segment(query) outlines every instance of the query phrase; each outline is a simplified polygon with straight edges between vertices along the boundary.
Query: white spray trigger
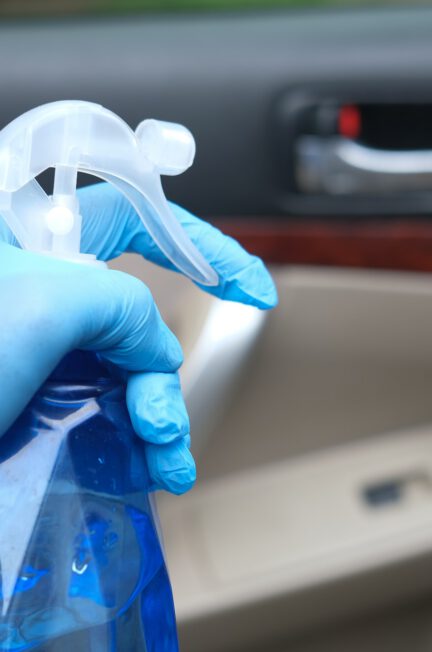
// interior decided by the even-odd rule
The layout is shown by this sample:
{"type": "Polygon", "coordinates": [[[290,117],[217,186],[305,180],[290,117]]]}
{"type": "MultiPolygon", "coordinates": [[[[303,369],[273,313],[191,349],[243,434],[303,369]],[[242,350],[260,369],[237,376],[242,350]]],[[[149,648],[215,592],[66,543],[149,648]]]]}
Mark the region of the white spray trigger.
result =
{"type": "Polygon", "coordinates": [[[179,175],[192,165],[195,153],[195,143],[192,135],[184,126],[155,120],[143,120],[134,133],[126,123],[114,113],[97,104],[81,101],[61,101],[39,106],[14,120],[0,132],[0,211],[22,247],[84,263],[100,264],[93,255],[80,253],[81,219],[76,191],[77,172],[86,172],[107,181],[119,189],[131,202],[149,234],[161,250],[177,268],[196,282],[207,285],[217,285],[218,276],[192,242],[174,215],[163,193],[160,175],[179,175]],[[48,197],[35,178],[47,168],[55,168],[53,196],[48,197]]]}

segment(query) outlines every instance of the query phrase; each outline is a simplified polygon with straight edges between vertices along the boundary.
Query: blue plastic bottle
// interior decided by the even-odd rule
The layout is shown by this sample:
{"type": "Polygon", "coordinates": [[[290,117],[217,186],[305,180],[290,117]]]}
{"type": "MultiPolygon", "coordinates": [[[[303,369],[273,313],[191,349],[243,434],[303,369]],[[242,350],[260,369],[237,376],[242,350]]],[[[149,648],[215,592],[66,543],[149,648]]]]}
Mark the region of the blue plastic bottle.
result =
{"type": "MultiPolygon", "coordinates": [[[[0,440],[0,555],[1,575],[0,652],[35,649],[41,652],[174,652],[178,649],[172,595],[158,535],[142,441],[134,434],[126,407],[124,386],[92,353],[78,352],[68,355],[14,425],[0,440]]],[[[99,105],[78,101],[61,101],[38,107],[20,116],[0,132],[0,211],[21,247],[81,264],[105,266],[92,252],[81,252],[81,218],[76,190],[77,172],[84,171],[111,183],[130,200],[147,233],[175,267],[200,284],[215,285],[219,279],[177,221],[162,191],[161,174],[180,174],[192,164],[196,146],[192,134],[181,125],[145,119],[134,132],[121,118],[99,105]],[[48,198],[35,178],[49,167],[55,168],[53,195],[48,198]]]]}
{"type": "MultiPolygon", "coordinates": [[[[19,457],[25,465],[32,458],[35,468],[43,458],[45,465],[41,473],[21,478],[20,495],[27,505],[27,509],[18,504],[16,518],[27,519],[31,536],[9,541],[13,551],[5,572],[16,577],[2,577],[2,612],[0,630],[0,648],[1,652],[33,649],[46,652],[174,652],[178,650],[173,599],[159,538],[152,502],[142,442],[133,432],[125,404],[125,389],[91,353],[75,352],[65,359],[10,430],[0,441],[0,472],[19,473],[19,457]],[[34,496],[28,495],[40,483],[34,496]]],[[[19,534],[20,522],[10,529],[11,538],[19,534]]]]}

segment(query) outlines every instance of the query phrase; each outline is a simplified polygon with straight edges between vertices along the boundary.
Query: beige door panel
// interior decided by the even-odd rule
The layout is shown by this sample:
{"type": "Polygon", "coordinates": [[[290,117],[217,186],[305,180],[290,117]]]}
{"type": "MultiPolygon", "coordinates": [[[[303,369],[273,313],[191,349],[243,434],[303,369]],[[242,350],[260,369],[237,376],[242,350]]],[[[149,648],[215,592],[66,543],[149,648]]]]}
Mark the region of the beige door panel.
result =
{"type": "Polygon", "coordinates": [[[200,481],[189,495],[179,498],[160,496],[159,504],[183,643],[188,652],[250,649],[313,626],[427,594],[432,588],[432,411],[432,278],[428,276],[337,270],[283,268],[274,270],[280,293],[280,307],[258,320],[256,311],[235,313],[236,307],[204,296],[183,280],[152,273],[151,288],[186,348],[185,376],[192,412],[198,414],[196,437],[200,481]],[[229,363],[237,349],[244,351],[229,368],[229,363]],[[213,392],[212,382],[223,386],[213,392]]]}

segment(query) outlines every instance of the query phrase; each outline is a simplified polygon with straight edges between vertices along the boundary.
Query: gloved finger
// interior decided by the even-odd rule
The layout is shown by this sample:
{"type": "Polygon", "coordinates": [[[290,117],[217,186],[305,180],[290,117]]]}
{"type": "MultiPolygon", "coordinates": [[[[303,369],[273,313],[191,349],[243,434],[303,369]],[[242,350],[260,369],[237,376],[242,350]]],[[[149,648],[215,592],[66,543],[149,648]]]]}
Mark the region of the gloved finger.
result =
{"type": "Polygon", "coordinates": [[[167,444],[188,435],[190,431],[190,423],[182,395],[178,373],[163,373],[149,372],[131,374],[128,381],[127,390],[127,405],[134,429],[139,436],[146,441],[155,444],[167,444]]]}
{"type": "Polygon", "coordinates": [[[129,371],[143,371],[174,372],[181,366],[183,359],[181,347],[177,339],[161,318],[150,291],[140,280],[121,272],[104,270],[97,270],[90,276],[86,275],[86,288],[82,290],[78,303],[79,311],[77,319],[79,331],[84,334],[75,348],[95,350],[111,363],[129,371]]]}
{"type": "MultiPolygon", "coordinates": [[[[199,286],[204,290],[222,299],[234,301],[255,306],[261,309],[273,309],[277,303],[277,292],[272,278],[261,259],[248,253],[236,240],[224,234],[218,229],[194,216],[184,209],[174,204],[170,204],[174,213],[187,232],[192,241],[219,276],[219,284],[214,287],[199,286]]],[[[153,247],[146,257],[163,266],[173,268],[161,252],[153,247]]],[[[142,234],[137,234],[132,241],[130,248],[137,253],[145,254],[147,247],[143,243],[147,238],[143,238],[142,234]]]]}
{"type": "Polygon", "coordinates": [[[194,460],[189,449],[190,445],[190,438],[187,436],[164,445],[146,444],[146,456],[147,464],[152,484],[151,490],[163,489],[175,494],[179,495],[184,493],[191,489],[196,480],[196,469],[194,460]]]}
{"type": "MultiPolygon", "coordinates": [[[[209,224],[194,216],[181,207],[171,204],[173,211],[193,242],[219,276],[219,284],[215,287],[200,286],[206,291],[223,299],[237,301],[265,309],[273,308],[277,303],[277,293],[272,278],[261,260],[245,251],[236,241],[209,224]]],[[[83,224],[82,244],[85,251],[94,253],[106,260],[119,255],[125,251],[138,253],[155,263],[170,269],[176,269],[159,249],[145,229],[130,202],[110,184],[98,184],[80,190],[79,194],[83,224]]]]}

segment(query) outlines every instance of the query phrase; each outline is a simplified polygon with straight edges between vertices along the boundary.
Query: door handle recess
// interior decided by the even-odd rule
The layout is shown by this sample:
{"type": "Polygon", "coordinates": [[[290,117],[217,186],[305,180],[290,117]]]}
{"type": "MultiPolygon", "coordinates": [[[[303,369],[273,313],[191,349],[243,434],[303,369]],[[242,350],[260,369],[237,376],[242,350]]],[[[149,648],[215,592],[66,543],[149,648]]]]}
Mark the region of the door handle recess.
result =
{"type": "Polygon", "coordinates": [[[303,136],[297,141],[296,152],[296,179],[299,190],[304,193],[323,193],[333,195],[341,195],[365,193],[369,194],[412,191],[432,191],[432,150],[393,151],[371,148],[344,137],[303,136]]]}

